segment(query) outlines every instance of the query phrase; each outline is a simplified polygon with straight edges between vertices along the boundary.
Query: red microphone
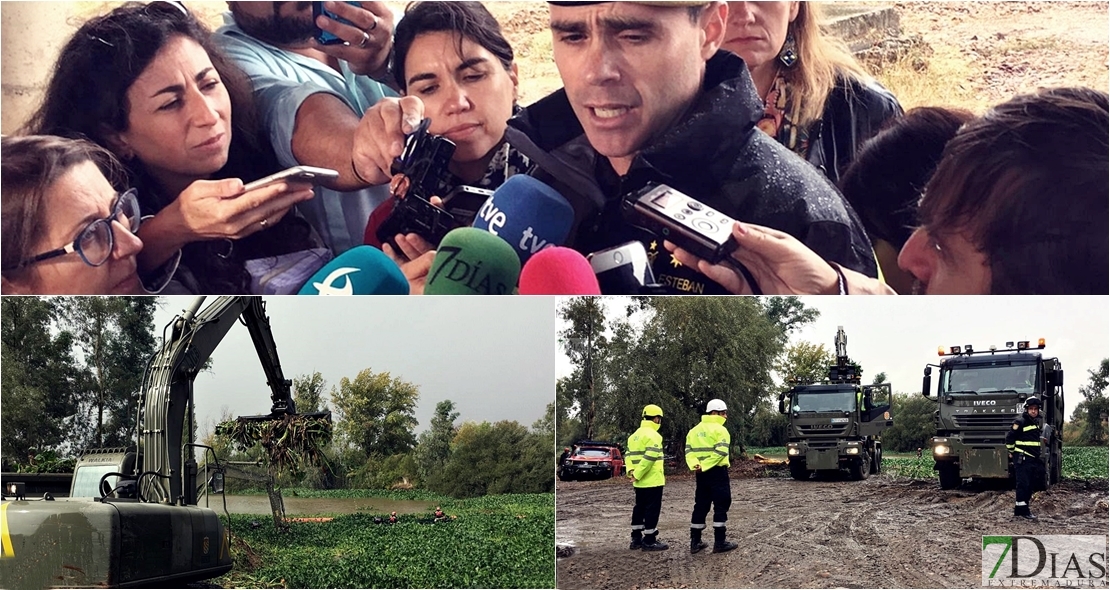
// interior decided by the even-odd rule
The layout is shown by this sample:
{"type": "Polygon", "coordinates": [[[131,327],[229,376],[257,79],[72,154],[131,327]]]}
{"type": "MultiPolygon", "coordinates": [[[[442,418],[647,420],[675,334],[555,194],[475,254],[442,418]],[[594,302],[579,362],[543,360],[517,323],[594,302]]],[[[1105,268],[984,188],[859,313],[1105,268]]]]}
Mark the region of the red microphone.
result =
{"type": "Polygon", "coordinates": [[[584,256],[569,248],[561,247],[549,247],[532,256],[522,269],[519,285],[519,295],[530,295],[596,296],[601,294],[599,284],[591,266],[584,256]]]}

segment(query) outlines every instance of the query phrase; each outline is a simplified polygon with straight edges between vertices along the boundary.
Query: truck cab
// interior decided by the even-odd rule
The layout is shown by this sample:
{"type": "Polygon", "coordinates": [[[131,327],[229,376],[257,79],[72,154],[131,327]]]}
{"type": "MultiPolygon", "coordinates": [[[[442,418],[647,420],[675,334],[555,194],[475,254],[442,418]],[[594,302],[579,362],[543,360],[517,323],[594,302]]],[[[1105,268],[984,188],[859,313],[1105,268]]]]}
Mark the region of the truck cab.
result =
{"type": "Polygon", "coordinates": [[[860,367],[849,360],[846,350],[847,336],[840,326],[836,339],[836,364],[830,365],[827,379],[819,383],[792,383],[793,387],[779,396],[779,412],[788,416],[788,434],[787,453],[791,476],[798,480],[808,479],[813,473],[830,474],[846,469],[853,479],[859,480],[881,471],[882,452],[881,433],[894,424],[891,414],[892,392],[890,384],[861,385],[860,367]]]}
{"type": "Polygon", "coordinates": [[[1038,482],[1042,490],[1060,480],[1062,449],[1062,431],[1064,418],[1063,371],[1058,358],[1045,358],[1039,351],[1046,345],[1041,338],[1034,349],[1030,341],[1008,342],[1003,350],[995,346],[977,352],[972,345],[939,347],[940,364],[926,366],[922,394],[932,398],[931,373],[935,366],[940,372],[936,391],[937,409],[935,413],[936,435],[930,442],[941,489],[952,489],[969,479],[1012,479],[1012,465],[1005,444],[1005,437],[1014,420],[1023,413],[1024,401],[1031,397],[1041,397],[1043,405],[1042,460],[1045,466],[1043,482],[1038,482]]]}

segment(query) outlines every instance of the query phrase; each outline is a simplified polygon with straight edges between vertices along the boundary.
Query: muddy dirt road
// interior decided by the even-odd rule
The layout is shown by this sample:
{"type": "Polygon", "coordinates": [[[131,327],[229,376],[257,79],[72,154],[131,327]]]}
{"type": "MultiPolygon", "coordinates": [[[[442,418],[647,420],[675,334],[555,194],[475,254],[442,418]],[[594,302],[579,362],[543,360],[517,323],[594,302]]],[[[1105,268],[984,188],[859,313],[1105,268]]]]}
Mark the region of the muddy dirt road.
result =
{"type": "Polygon", "coordinates": [[[994,490],[941,491],[935,480],[926,481],[882,475],[863,481],[796,481],[786,478],[732,479],[733,504],[729,512],[729,537],[741,547],[726,554],[689,553],[689,519],[695,488],[691,476],[668,476],[660,525],[660,538],[672,546],[665,552],[629,551],[629,521],[633,497],[631,485],[624,481],[584,482],[557,482],[557,542],[575,544],[574,555],[557,561],[557,582],[562,589],[721,588],[959,588],[980,586],[981,535],[1036,534],[1108,534],[1107,481],[1065,481],[1049,491],[1036,494],[1032,504],[1040,522],[1012,521],[1013,491],[994,490]]]}

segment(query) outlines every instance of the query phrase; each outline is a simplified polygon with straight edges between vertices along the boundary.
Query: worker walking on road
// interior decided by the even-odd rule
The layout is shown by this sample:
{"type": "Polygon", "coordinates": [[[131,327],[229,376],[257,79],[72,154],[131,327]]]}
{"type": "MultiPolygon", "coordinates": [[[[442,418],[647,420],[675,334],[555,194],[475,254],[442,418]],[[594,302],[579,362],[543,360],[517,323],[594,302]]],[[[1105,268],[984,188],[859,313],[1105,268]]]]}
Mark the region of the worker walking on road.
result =
{"type": "Polygon", "coordinates": [[[706,519],[712,503],[714,509],[713,526],[715,539],[713,553],[726,552],[737,548],[736,544],[726,540],[727,511],[731,503],[731,492],[728,472],[731,437],[724,425],[727,418],[727,406],[721,399],[715,399],[708,402],[702,421],[689,432],[686,439],[686,460],[689,467],[696,475],[695,502],[691,520],[691,554],[697,553],[708,546],[702,540],[702,533],[706,526],[706,519]]]}
{"type": "Polygon", "coordinates": [[[1025,401],[1025,412],[1014,420],[1011,430],[1007,431],[1006,444],[1014,465],[1016,485],[1016,499],[1013,516],[1033,520],[1037,518],[1031,513],[1029,504],[1032,495],[1033,483],[1037,477],[1043,477],[1041,457],[1042,431],[1042,421],[1040,417],[1041,401],[1035,397],[1031,397],[1025,401]]]}
{"type": "Polygon", "coordinates": [[[632,528],[630,550],[661,551],[670,547],[657,539],[658,531],[657,527],[661,508],[664,484],[665,484],[662,436],[658,433],[664,412],[659,406],[652,404],[643,409],[641,427],[628,438],[628,476],[632,480],[635,493],[635,503],[632,514],[632,528]]]}

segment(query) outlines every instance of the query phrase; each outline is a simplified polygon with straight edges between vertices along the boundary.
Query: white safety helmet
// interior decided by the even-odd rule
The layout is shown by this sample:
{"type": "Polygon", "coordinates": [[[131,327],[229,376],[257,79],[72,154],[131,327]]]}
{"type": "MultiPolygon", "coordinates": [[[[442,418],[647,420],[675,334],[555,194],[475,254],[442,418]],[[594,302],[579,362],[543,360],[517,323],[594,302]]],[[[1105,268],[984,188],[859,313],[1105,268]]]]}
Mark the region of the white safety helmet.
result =
{"type": "Polygon", "coordinates": [[[716,411],[727,411],[727,407],[724,401],[718,399],[714,399],[709,401],[706,407],[706,412],[708,413],[716,411]]]}

